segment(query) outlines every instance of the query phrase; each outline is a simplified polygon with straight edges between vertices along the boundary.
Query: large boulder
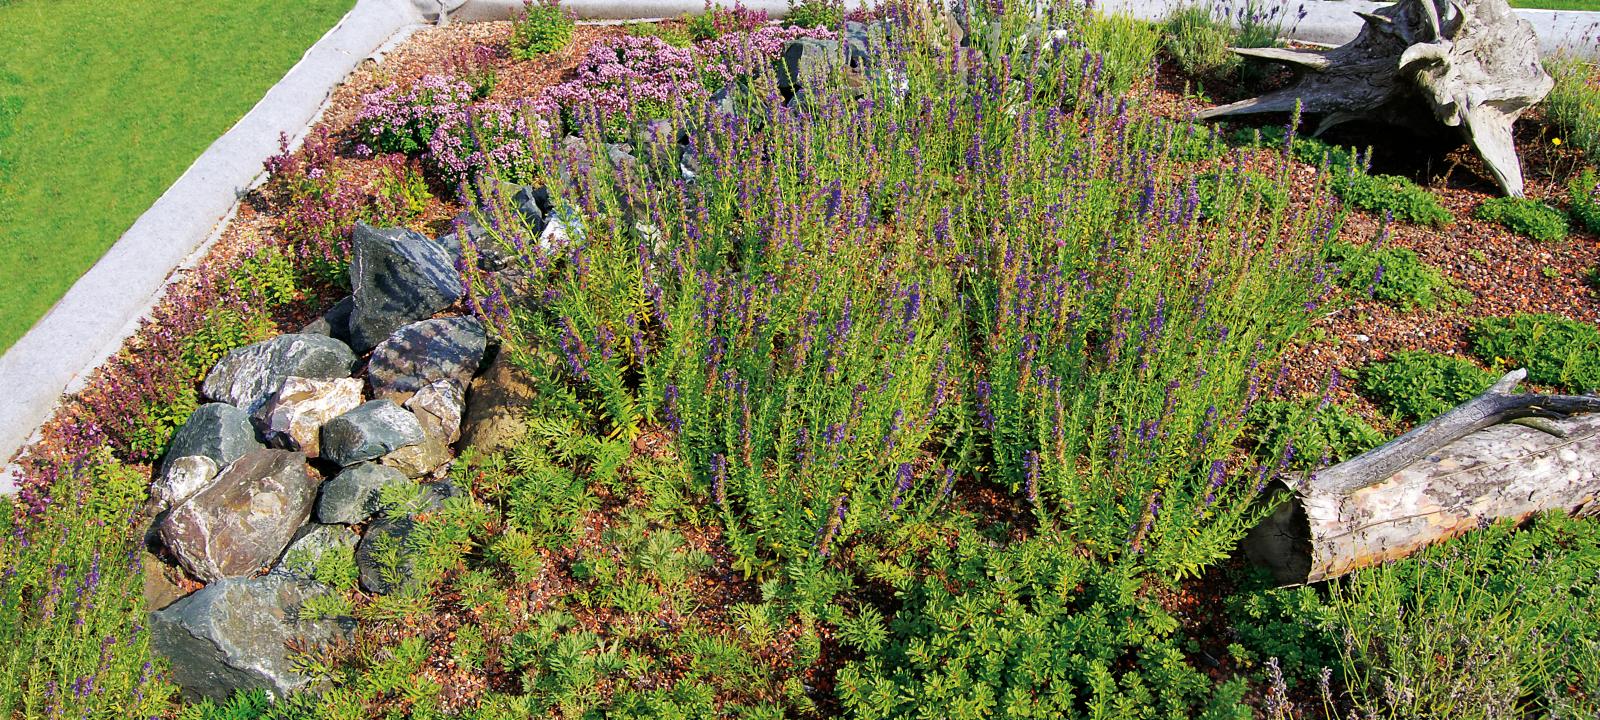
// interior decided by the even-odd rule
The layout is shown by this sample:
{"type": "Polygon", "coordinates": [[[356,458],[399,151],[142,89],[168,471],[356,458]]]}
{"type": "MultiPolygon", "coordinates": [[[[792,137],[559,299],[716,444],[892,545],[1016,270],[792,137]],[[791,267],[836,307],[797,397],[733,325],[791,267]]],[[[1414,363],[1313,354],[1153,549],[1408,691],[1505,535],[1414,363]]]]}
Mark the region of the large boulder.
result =
{"type": "Polygon", "coordinates": [[[172,437],[160,470],[164,475],[177,459],[193,456],[209,457],[218,467],[223,467],[249,452],[264,447],[257,440],[247,413],[232,405],[224,403],[208,403],[197,408],[181,428],[172,437]]]}
{"type": "Polygon", "coordinates": [[[263,690],[280,699],[311,684],[314,680],[295,671],[287,644],[314,646],[348,639],[353,635],[354,621],[348,618],[309,621],[298,619],[298,608],[309,598],[328,591],[326,586],[278,574],[254,578],[235,578],[216,581],[164,609],[150,614],[149,630],[153,649],[167,658],[173,678],[190,700],[205,698],[224,702],[240,690],[263,690]]]}
{"type": "Polygon", "coordinates": [[[367,381],[374,397],[388,397],[401,403],[436,380],[449,380],[465,388],[477,370],[486,349],[487,339],[483,324],[475,318],[462,316],[424,320],[406,325],[395,332],[374,349],[368,366],[367,381]]]}
{"type": "Polygon", "coordinates": [[[292,376],[314,379],[333,379],[349,377],[356,363],[356,356],[343,342],[324,335],[312,334],[286,334],[232,351],[212,369],[202,385],[202,394],[208,399],[231,404],[249,414],[254,414],[292,376]]]}
{"type": "Polygon", "coordinates": [[[306,325],[300,332],[304,334],[318,334],[332,337],[348,344],[349,340],[349,318],[354,306],[352,296],[345,296],[320,317],[306,325]]]}
{"type": "Polygon", "coordinates": [[[316,519],[322,523],[355,524],[364,522],[378,512],[380,494],[383,488],[390,485],[409,482],[406,473],[391,467],[370,462],[361,462],[346,468],[333,478],[323,483],[316,508],[316,519]]]}
{"type": "Polygon", "coordinates": [[[426,434],[442,439],[447,444],[453,444],[460,438],[462,417],[465,404],[465,387],[451,380],[438,380],[421,389],[405,403],[405,407],[416,415],[426,434]]]}
{"type": "Polygon", "coordinates": [[[528,427],[528,415],[537,397],[537,391],[532,378],[502,353],[496,357],[482,375],[473,381],[467,397],[466,410],[460,439],[463,444],[490,453],[510,448],[526,434],[528,427]]]}
{"type": "Polygon", "coordinates": [[[320,450],[320,430],[326,422],[359,406],[362,402],[363,381],[353,378],[326,380],[297,377],[289,377],[263,408],[261,423],[263,435],[273,446],[302,451],[309,457],[318,457],[320,450]]]}
{"type": "Polygon", "coordinates": [[[152,483],[151,495],[154,500],[158,511],[166,509],[183,501],[208,485],[220,473],[220,468],[216,461],[206,455],[190,455],[167,461],[165,472],[152,483]]]}
{"type": "Polygon", "coordinates": [[[450,254],[443,246],[416,232],[400,228],[378,229],[358,222],[353,234],[353,257],[349,274],[353,289],[353,307],[348,321],[351,345],[364,353],[404,325],[427,317],[450,306],[464,294],[463,282],[450,254]]]}
{"type": "Polygon", "coordinates": [[[798,89],[825,78],[836,68],[845,64],[845,54],[840,43],[835,40],[806,37],[794,40],[787,45],[775,65],[779,88],[786,98],[793,96],[798,89]]]}
{"type": "Polygon", "coordinates": [[[370,524],[356,550],[355,557],[359,570],[360,586],[367,591],[378,594],[387,594],[399,589],[411,572],[413,563],[407,541],[416,528],[415,520],[408,516],[380,519],[370,524]]]}
{"type": "Polygon", "coordinates": [[[323,457],[342,466],[349,466],[362,461],[374,460],[402,447],[423,442],[426,436],[416,416],[388,399],[378,399],[363,404],[323,424],[320,449],[323,457]]]}
{"type": "Polygon", "coordinates": [[[237,459],[206,487],[174,507],[161,521],[158,536],[190,573],[206,582],[253,573],[277,558],[294,534],[310,515],[318,484],[302,453],[262,448],[237,459]]]}

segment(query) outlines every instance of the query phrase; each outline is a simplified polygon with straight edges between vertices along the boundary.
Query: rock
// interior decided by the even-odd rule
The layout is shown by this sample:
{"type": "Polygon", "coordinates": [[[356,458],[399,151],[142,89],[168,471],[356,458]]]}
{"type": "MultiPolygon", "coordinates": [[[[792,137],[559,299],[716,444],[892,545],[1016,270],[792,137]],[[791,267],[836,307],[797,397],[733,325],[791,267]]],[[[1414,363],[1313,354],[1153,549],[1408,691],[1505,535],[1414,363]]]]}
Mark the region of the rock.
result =
{"type": "Polygon", "coordinates": [[[361,462],[347,468],[321,486],[321,494],[316,506],[316,519],[322,523],[354,524],[366,521],[379,510],[379,499],[382,488],[390,484],[408,482],[407,476],[400,470],[370,462],[361,462]]]}
{"type": "Polygon", "coordinates": [[[192,575],[208,582],[252,573],[276,559],[296,531],[310,515],[318,484],[302,453],[262,448],[239,458],[204,488],[173,508],[162,520],[158,536],[192,575]]]}
{"type": "Polygon", "coordinates": [[[182,573],[176,568],[167,564],[150,552],[139,552],[143,585],[143,593],[146,609],[152,611],[159,610],[171,605],[184,597],[187,593],[180,581],[182,573]]]}
{"type": "Polygon", "coordinates": [[[173,436],[169,443],[160,472],[165,475],[170,465],[178,459],[193,456],[204,456],[211,459],[220,469],[247,453],[264,447],[257,440],[247,413],[234,406],[223,403],[208,403],[197,408],[185,423],[173,436]]]}
{"type": "Polygon", "coordinates": [[[359,222],[353,233],[353,257],[350,272],[354,300],[350,320],[351,344],[357,351],[366,352],[405,324],[425,318],[452,305],[464,294],[463,284],[448,251],[437,243],[413,231],[397,228],[380,230],[359,222]]]}
{"type": "Polygon", "coordinates": [[[355,354],[343,342],[324,335],[312,334],[286,334],[232,351],[212,369],[202,385],[202,394],[208,399],[231,404],[252,416],[281,387],[287,377],[294,376],[315,379],[333,379],[349,377],[356,362],[355,354]]]}
{"type": "Polygon", "coordinates": [[[405,407],[416,415],[425,433],[441,439],[447,444],[453,444],[460,438],[462,415],[465,403],[465,387],[449,379],[440,379],[422,388],[405,403],[405,407]]]}
{"type": "Polygon", "coordinates": [[[357,547],[355,557],[359,571],[361,587],[369,592],[380,594],[387,594],[399,588],[404,578],[410,575],[413,566],[409,550],[404,546],[417,525],[409,515],[395,518],[383,518],[371,524],[357,547]],[[390,554],[398,551],[398,561],[390,554]]]}
{"type": "Polygon", "coordinates": [[[340,300],[322,316],[308,324],[301,330],[301,334],[311,334],[326,335],[347,343],[349,339],[349,319],[353,304],[353,297],[346,296],[340,300]]]}
{"type": "Polygon", "coordinates": [[[402,327],[376,347],[369,362],[367,381],[374,397],[387,397],[401,403],[421,389],[438,380],[450,380],[464,389],[476,373],[486,348],[487,340],[483,325],[476,318],[463,316],[419,321],[402,327]]]}
{"type": "Polygon", "coordinates": [[[328,421],[359,406],[362,401],[362,381],[354,378],[322,380],[290,376],[263,408],[263,435],[272,446],[300,451],[313,458],[320,456],[320,428],[328,421]]]}
{"type": "Polygon", "coordinates": [[[158,511],[164,510],[183,501],[208,485],[221,472],[218,463],[210,457],[203,455],[192,455],[173,459],[167,463],[166,472],[152,484],[151,495],[155,502],[158,511]]]}
{"type": "Polygon", "coordinates": [[[788,43],[777,62],[777,72],[779,88],[786,98],[791,97],[797,89],[805,86],[808,79],[827,76],[837,66],[843,63],[844,56],[840,43],[835,40],[812,38],[800,38],[788,43]]]}
{"type": "Polygon", "coordinates": [[[397,449],[422,442],[425,436],[416,416],[388,399],[378,399],[363,404],[323,424],[320,449],[323,457],[342,466],[349,466],[361,461],[377,459],[397,449]]]}
{"type": "Polygon", "coordinates": [[[313,646],[351,638],[355,624],[350,618],[313,621],[296,620],[298,609],[307,599],[328,591],[322,585],[283,576],[270,575],[257,578],[239,578],[216,581],[165,609],[150,614],[149,630],[153,649],[168,659],[173,679],[191,701],[206,698],[224,702],[237,691],[261,689],[280,699],[311,684],[313,680],[294,671],[286,643],[313,646]]]}
{"type": "Polygon", "coordinates": [[[537,397],[536,387],[529,375],[502,353],[492,361],[483,375],[474,380],[469,391],[460,442],[491,454],[511,447],[525,435],[528,427],[527,416],[537,397]]]}
{"type": "Polygon", "coordinates": [[[383,456],[380,461],[383,465],[396,469],[410,478],[420,478],[430,474],[450,461],[452,457],[449,447],[442,438],[435,435],[424,433],[424,440],[417,444],[405,446],[383,456]]]}
{"type": "Polygon", "coordinates": [[[457,497],[464,497],[466,493],[449,480],[442,480],[435,482],[423,484],[422,506],[428,510],[437,510],[441,508],[446,500],[457,497]]]}
{"type": "Polygon", "coordinates": [[[285,550],[283,556],[273,568],[271,574],[286,577],[315,581],[315,570],[323,555],[331,551],[353,552],[359,538],[355,532],[341,525],[311,523],[296,533],[296,537],[285,550]]]}

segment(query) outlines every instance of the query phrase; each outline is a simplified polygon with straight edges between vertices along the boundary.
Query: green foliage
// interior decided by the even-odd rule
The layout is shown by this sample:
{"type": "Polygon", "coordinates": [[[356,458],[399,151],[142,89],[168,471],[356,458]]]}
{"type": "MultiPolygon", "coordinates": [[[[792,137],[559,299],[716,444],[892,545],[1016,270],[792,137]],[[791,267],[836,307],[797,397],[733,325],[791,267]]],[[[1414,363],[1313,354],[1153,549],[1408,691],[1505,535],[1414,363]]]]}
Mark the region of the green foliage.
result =
{"type": "Polygon", "coordinates": [[[147,717],[163,715],[177,692],[160,674],[159,660],[151,654],[134,521],[145,499],[145,478],[132,468],[118,464],[101,451],[79,469],[62,468],[60,479],[47,490],[52,499],[40,518],[19,521],[9,503],[0,504],[0,576],[0,702],[0,718],[104,717],[147,717]]]}
{"type": "MultiPolygon", "coordinates": [[[[1318,167],[1325,167],[1331,172],[1338,174],[1364,169],[1365,164],[1359,153],[1353,148],[1331,144],[1319,139],[1306,137],[1297,134],[1289,144],[1289,155],[1301,162],[1318,167]]],[[[1270,126],[1262,128],[1242,128],[1233,132],[1229,138],[1234,144],[1255,147],[1271,147],[1282,149],[1289,136],[1283,127],[1270,126]]]]}
{"type": "Polygon", "coordinates": [[[1492,374],[1463,359],[1422,351],[1403,351],[1394,353],[1386,361],[1370,364],[1360,372],[1361,390],[1377,403],[1404,419],[1412,421],[1426,421],[1485,391],[1495,379],[1492,374]]]}
{"type": "Polygon", "coordinates": [[[1518,314],[1508,318],[1484,318],[1475,322],[1469,334],[1473,353],[1486,362],[1498,367],[1525,367],[1528,372],[1528,381],[1559,388],[1575,393],[1586,393],[1600,390],[1600,329],[1589,323],[1580,322],[1549,314],[1518,314]]]}
{"type": "Polygon", "coordinates": [[[1154,24],[1121,15],[1092,14],[1083,31],[1083,41],[1087,50],[1098,55],[1101,63],[1100,91],[1115,98],[1127,95],[1141,79],[1149,78],[1156,54],[1161,45],[1162,34],[1154,24]]]}
{"type": "Polygon", "coordinates": [[[509,42],[513,58],[521,60],[530,60],[563,49],[570,43],[576,23],[559,5],[559,0],[524,0],[523,12],[513,21],[511,38],[509,42]]]}
{"type": "Polygon", "coordinates": [[[1226,153],[1228,146],[1214,126],[1191,123],[1183,123],[1173,125],[1173,137],[1168,145],[1171,156],[1176,159],[1192,162],[1200,162],[1217,159],[1226,153]]]}
{"type": "Polygon", "coordinates": [[[1287,681],[1297,685],[1317,680],[1324,668],[1340,667],[1339,647],[1331,633],[1332,613],[1317,590],[1309,587],[1278,588],[1262,573],[1248,575],[1225,601],[1228,617],[1237,640],[1229,649],[1234,660],[1250,668],[1258,668],[1270,658],[1277,658],[1287,681]]]}
{"type": "Polygon", "coordinates": [[[1566,239],[1568,228],[1565,215],[1550,205],[1530,199],[1501,197],[1486,200],[1475,209],[1474,216],[1479,219],[1498,223],[1511,230],[1540,242],[1558,242],[1566,239]]]}
{"type": "Polygon", "coordinates": [[[895,617],[885,647],[848,664],[837,674],[838,694],[850,716],[859,718],[1142,717],[1250,718],[1252,713],[1240,703],[1246,688],[1237,680],[1218,684],[1186,663],[1177,631],[1178,621],[1136,590],[1138,586],[1122,568],[1095,567],[1059,543],[1046,539],[1027,541],[1002,550],[983,550],[985,542],[965,537],[955,549],[938,551],[929,564],[943,577],[918,586],[895,617]]]}
{"type": "Polygon", "coordinates": [[[840,0],[788,0],[788,10],[781,22],[786,26],[791,27],[812,28],[823,27],[837,30],[842,29],[845,18],[844,3],[840,0]]]}
{"type": "Polygon", "coordinates": [[[1591,233],[1600,234],[1600,175],[1592,168],[1585,168],[1583,172],[1573,177],[1568,183],[1568,193],[1569,211],[1573,220],[1579,227],[1587,229],[1591,233]]]}
{"type": "Polygon", "coordinates": [[[1328,246],[1326,259],[1338,268],[1337,283],[1352,295],[1370,297],[1405,310],[1417,308],[1431,309],[1463,302],[1471,298],[1465,292],[1458,289],[1436,268],[1422,261],[1413,250],[1392,245],[1359,245],[1337,242],[1328,246]]]}
{"type": "Polygon", "coordinates": [[[1590,62],[1576,58],[1560,58],[1546,63],[1546,68],[1555,80],[1554,86],[1541,105],[1552,122],[1562,134],[1565,143],[1585,154],[1590,162],[1600,162],[1600,68],[1590,62]]]}
{"type": "Polygon", "coordinates": [[[1289,199],[1288,192],[1277,180],[1251,170],[1236,171],[1232,170],[1221,173],[1212,173],[1200,177],[1196,185],[1199,196],[1199,215],[1208,219],[1222,218],[1234,213],[1280,212],[1287,207],[1289,199]]]}
{"type": "Polygon", "coordinates": [[[1355,706],[1364,714],[1397,717],[1485,718],[1512,717],[1587,718],[1600,712],[1600,597],[1592,592],[1593,579],[1600,570],[1600,523],[1552,514],[1540,516],[1521,532],[1509,521],[1428,550],[1416,557],[1363,571],[1333,586],[1328,609],[1333,620],[1329,638],[1341,638],[1345,681],[1355,706]]]}
{"type": "Polygon", "coordinates": [[[1175,11],[1168,16],[1163,25],[1163,47],[1173,58],[1182,72],[1192,77],[1221,77],[1227,75],[1240,64],[1240,58],[1230,51],[1236,38],[1236,31],[1227,21],[1214,18],[1212,8],[1192,4],[1175,11]]]}
{"type": "Polygon", "coordinates": [[[1301,470],[1313,470],[1325,464],[1339,462],[1382,444],[1386,438],[1362,419],[1341,406],[1312,399],[1295,401],[1270,401],[1255,405],[1247,416],[1248,434],[1256,444],[1256,455],[1266,458],[1288,457],[1290,467],[1301,470]]]}
{"type": "Polygon", "coordinates": [[[684,25],[676,25],[657,22],[632,23],[627,26],[628,32],[634,36],[659,38],[672,47],[685,48],[692,46],[696,40],[704,39],[701,34],[707,32],[707,28],[711,28],[709,37],[716,37],[710,14],[685,16],[684,25]]]}
{"type": "Polygon", "coordinates": [[[1390,175],[1370,175],[1352,170],[1334,174],[1331,187],[1335,194],[1356,208],[1390,214],[1394,219],[1421,224],[1441,226],[1453,221],[1453,215],[1441,205],[1437,196],[1407,178],[1390,175]]]}

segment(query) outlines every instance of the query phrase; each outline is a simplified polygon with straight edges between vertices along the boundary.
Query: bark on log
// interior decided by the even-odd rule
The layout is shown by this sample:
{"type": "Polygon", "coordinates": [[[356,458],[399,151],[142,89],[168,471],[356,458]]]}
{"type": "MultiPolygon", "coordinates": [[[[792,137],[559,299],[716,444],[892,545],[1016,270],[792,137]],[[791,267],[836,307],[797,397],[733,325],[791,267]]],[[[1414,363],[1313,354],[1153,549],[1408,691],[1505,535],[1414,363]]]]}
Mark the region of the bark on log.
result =
{"type": "Polygon", "coordinates": [[[1600,396],[1523,395],[1512,392],[1525,373],[1520,370],[1507,375],[1483,395],[1377,449],[1310,476],[1283,482],[1281,501],[1270,516],[1247,536],[1242,548],[1250,560],[1269,569],[1281,584],[1301,584],[1333,578],[1363,567],[1402,557],[1501,518],[1524,519],[1541,511],[1556,510],[1585,515],[1600,511],[1600,396]]]}
{"type": "Polygon", "coordinates": [[[1302,51],[1282,49],[1234,49],[1238,54],[1287,64],[1303,71],[1294,85],[1261,96],[1206,110],[1199,117],[1211,119],[1243,114],[1292,111],[1298,103],[1303,112],[1322,116],[1315,135],[1344,122],[1365,119],[1406,126],[1421,133],[1460,132],[1485,161],[1496,183],[1507,195],[1522,196],[1523,182],[1511,126],[1524,110],[1541,100],[1554,85],[1540,62],[1538,38],[1531,24],[1515,15],[1505,0],[1402,0],[1372,13],[1359,13],[1367,23],[1353,41],[1329,51],[1302,51]]]}

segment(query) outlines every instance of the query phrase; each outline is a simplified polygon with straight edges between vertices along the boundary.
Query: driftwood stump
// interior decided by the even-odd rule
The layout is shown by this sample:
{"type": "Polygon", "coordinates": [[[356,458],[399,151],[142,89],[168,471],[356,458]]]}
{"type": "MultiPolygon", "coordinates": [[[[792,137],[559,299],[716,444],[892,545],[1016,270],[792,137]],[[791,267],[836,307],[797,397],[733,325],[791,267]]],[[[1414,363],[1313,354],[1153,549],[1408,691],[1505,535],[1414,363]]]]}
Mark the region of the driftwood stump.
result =
{"type": "Polygon", "coordinates": [[[1271,48],[1234,50],[1241,55],[1288,64],[1303,71],[1297,81],[1288,88],[1202,112],[1200,118],[1211,119],[1243,114],[1292,111],[1299,102],[1302,112],[1322,116],[1314,135],[1350,120],[1371,120],[1404,126],[1430,136],[1450,127],[1463,134],[1487,164],[1497,184],[1507,195],[1522,196],[1523,182],[1511,126],[1524,110],[1543,99],[1554,84],[1540,62],[1538,38],[1531,24],[1515,15],[1505,0],[1402,0],[1372,13],[1359,13],[1367,23],[1352,42],[1326,52],[1271,48]]]}
{"type": "Polygon", "coordinates": [[[1250,560],[1269,569],[1280,583],[1295,584],[1331,579],[1369,565],[1398,558],[1501,518],[1523,519],[1547,509],[1586,515],[1600,510],[1600,401],[1600,396],[1516,394],[1512,391],[1526,374],[1520,370],[1508,374],[1482,395],[1379,448],[1314,474],[1285,482],[1279,506],[1244,540],[1243,549],[1250,560]]]}

